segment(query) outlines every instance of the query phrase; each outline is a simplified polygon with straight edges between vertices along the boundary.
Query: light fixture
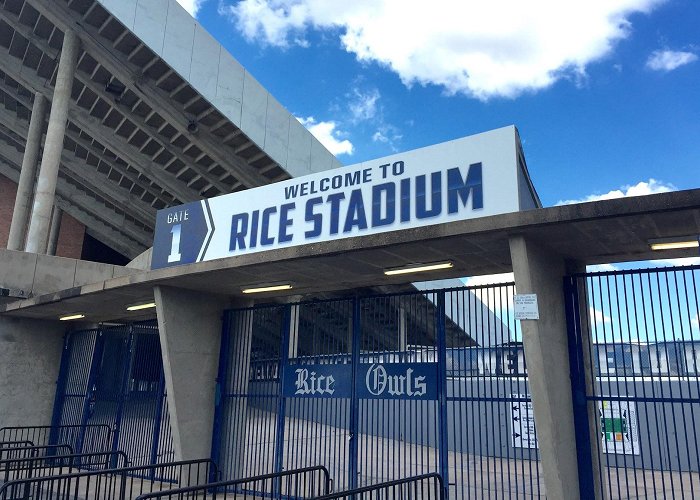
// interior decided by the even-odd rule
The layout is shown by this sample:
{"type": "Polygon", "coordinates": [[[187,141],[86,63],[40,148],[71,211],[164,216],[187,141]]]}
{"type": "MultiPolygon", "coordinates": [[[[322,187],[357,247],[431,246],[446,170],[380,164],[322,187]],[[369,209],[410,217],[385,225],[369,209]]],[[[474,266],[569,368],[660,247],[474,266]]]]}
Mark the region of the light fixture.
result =
{"type": "Polygon", "coordinates": [[[192,133],[196,133],[198,130],[198,124],[196,120],[189,120],[187,126],[187,128],[188,132],[192,133]]]}
{"type": "Polygon", "coordinates": [[[81,313],[75,313],[73,314],[60,317],[59,318],[60,321],[67,321],[85,318],[85,314],[81,313]]]}
{"type": "Polygon", "coordinates": [[[450,260],[444,262],[426,263],[416,264],[395,268],[385,269],[384,274],[388,276],[406,274],[428,271],[453,268],[453,264],[450,260]]]}
{"type": "Polygon", "coordinates": [[[146,303],[134,304],[127,307],[127,311],[136,311],[153,308],[157,306],[155,302],[150,302],[146,303]]]}
{"type": "Polygon", "coordinates": [[[242,293],[247,294],[267,292],[284,290],[288,290],[292,288],[292,284],[280,284],[274,285],[265,285],[253,286],[246,288],[241,289],[242,293]]]}
{"type": "Polygon", "coordinates": [[[696,248],[700,247],[700,238],[693,236],[683,236],[683,237],[659,239],[649,240],[649,245],[652,250],[656,251],[681,249],[696,248]]]}

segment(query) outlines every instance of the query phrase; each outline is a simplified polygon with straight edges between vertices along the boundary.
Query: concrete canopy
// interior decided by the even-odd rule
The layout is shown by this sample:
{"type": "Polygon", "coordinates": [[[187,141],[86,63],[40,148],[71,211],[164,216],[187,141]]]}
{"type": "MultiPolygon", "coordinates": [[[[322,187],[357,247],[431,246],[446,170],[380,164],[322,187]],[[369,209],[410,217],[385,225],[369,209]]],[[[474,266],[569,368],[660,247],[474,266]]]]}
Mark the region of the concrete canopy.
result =
{"type": "MultiPolygon", "coordinates": [[[[241,288],[248,285],[286,282],[295,286],[286,293],[296,295],[403,284],[420,279],[425,280],[506,272],[512,271],[509,242],[510,236],[521,235],[539,242],[564,258],[582,264],[588,264],[697,256],[698,248],[654,253],[649,246],[649,240],[684,236],[697,237],[700,232],[700,189],[539,209],[480,218],[370,236],[344,239],[258,253],[141,273],[32,298],[0,306],[0,314],[34,318],[54,319],[63,314],[78,311],[86,313],[91,321],[133,319],[125,310],[127,305],[153,298],[153,286],[161,285],[230,296],[241,296],[241,288]],[[420,262],[432,262],[450,259],[455,264],[452,269],[424,274],[387,277],[382,273],[385,268],[420,262]]],[[[260,300],[268,300],[273,296],[262,294],[260,300]]]]}
{"type": "Polygon", "coordinates": [[[51,101],[64,31],[71,28],[81,42],[58,181],[56,205],[86,225],[88,233],[132,259],[152,244],[156,209],[254,187],[300,175],[336,167],[341,164],[174,0],[0,0],[0,173],[16,182],[20,171],[34,95],[40,93],[51,101]]]}

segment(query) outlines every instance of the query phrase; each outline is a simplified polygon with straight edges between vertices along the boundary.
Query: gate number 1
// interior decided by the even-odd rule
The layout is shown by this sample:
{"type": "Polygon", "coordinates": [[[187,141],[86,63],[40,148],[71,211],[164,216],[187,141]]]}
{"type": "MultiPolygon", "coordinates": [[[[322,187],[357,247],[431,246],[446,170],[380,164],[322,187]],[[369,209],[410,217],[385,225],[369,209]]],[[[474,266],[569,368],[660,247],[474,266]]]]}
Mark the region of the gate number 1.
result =
{"type": "Polygon", "coordinates": [[[180,261],[181,257],[180,249],[181,233],[181,223],[176,225],[172,226],[171,231],[172,236],[171,245],[171,251],[168,257],[168,263],[176,262],[180,261]]]}

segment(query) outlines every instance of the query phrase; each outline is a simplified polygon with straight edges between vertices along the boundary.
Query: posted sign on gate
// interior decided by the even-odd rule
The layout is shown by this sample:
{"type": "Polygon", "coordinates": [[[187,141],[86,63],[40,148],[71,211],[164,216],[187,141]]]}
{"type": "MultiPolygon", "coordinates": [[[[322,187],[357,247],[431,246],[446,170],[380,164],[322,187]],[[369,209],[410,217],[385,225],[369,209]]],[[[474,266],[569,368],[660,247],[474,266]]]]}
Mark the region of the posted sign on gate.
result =
{"type": "MultiPolygon", "coordinates": [[[[535,422],[534,413],[531,401],[514,401],[510,403],[511,431],[512,446],[515,448],[529,448],[534,449],[538,448],[538,444],[535,429],[535,422]]],[[[528,394],[511,394],[514,399],[526,399],[530,397],[528,394]]]]}
{"type": "Polygon", "coordinates": [[[515,127],[511,126],[464,138],[338,169],[318,173],[160,210],[157,215],[152,261],[153,269],[236,256],[287,247],[411,228],[517,211],[523,208],[534,208],[539,205],[523,165],[518,162],[517,146],[519,142],[515,127]]]}

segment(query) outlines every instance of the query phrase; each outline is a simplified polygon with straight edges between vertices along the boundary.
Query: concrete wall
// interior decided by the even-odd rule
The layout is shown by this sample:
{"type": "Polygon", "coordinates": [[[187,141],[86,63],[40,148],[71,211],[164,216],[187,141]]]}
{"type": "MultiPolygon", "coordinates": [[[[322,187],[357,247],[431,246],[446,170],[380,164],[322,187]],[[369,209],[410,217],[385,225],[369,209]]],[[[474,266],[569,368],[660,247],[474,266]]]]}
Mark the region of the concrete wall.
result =
{"type": "Polygon", "coordinates": [[[57,321],[51,322],[5,317],[0,318],[0,426],[39,425],[46,425],[50,424],[62,350],[65,326],[57,321]]]}
{"type": "Polygon", "coordinates": [[[137,270],[113,265],[73,259],[6,250],[0,250],[0,288],[9,288],[13,296],[22,297],[34,296],[98,282],[117,277],[138,272],[137,270]]]}
{"type": "MultiPolygon", "coordinates": [[[[61,227],[56,254],[58,256],[76,259],[80,259],[82,254],[82,249],[85,232],[85,226],[74,218],[64,212],[62,216],[61,227]]],[[[0,175],[0,222],[0,248],[6,248],[7,244],[17,188],[17,184],[4,176],[0,175]]]]}
{"type": "Polygon", "coordinates": [[[101,4],[125,26],[134,33],[150,48],[266,153],[292,176],[296,177],[341,166],[340,162],[315,138],[237,61],[194,19],[174,0],[100,0],[101,4]]]}

